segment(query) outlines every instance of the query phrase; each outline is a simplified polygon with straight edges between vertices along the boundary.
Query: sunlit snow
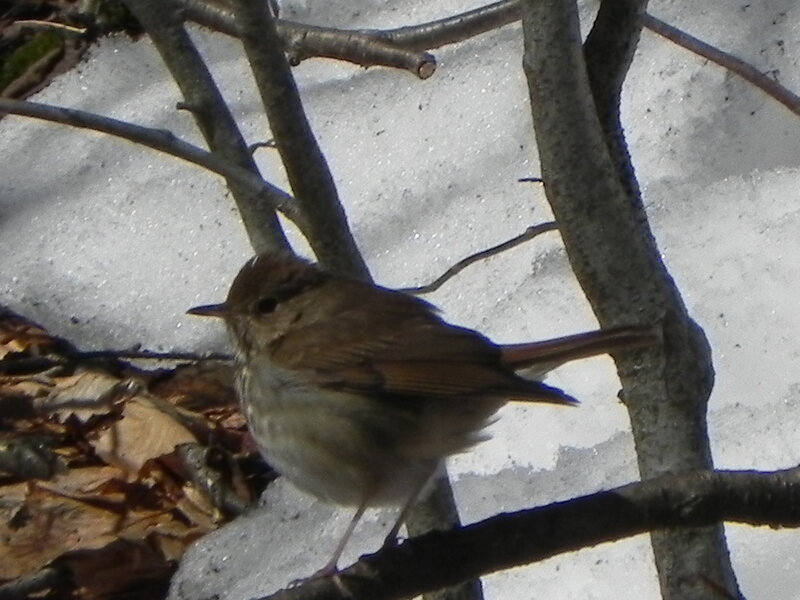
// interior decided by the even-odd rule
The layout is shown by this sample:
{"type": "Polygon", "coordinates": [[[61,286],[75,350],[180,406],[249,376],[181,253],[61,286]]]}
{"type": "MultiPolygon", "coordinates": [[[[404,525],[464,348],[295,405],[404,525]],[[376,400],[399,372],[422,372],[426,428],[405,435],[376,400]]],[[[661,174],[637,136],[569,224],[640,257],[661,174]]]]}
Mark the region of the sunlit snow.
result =
{"type": "MultiPolygon", "coordinates": [[[[800,343],[800,120],[748,83],[646,31],[623,96],[624,123],[656,238],[692,314],[705,328],[714,348],[717,383],[709,408],[714,457],[719,467],[772,469],[800,463],[800,343]]],[[[227,341],[220,326],[184,315],[189,306],[222,300],[232,277],[251,252],[232,203],[219,179],[155,152],[95,134],[8,116],[1,123],[0,202],[4,243],[2,302],[86,348],[223,349],[227,341]]],[[[420,82],[407,73],[311,59],[294,70],[313,126],[328,158],[357,239],[378,281],[391,287],[427,283],[461,257],[501,242],[551,217],[540,187],[517,179],[539,174],[521,62],[521,28],[514,25],[437,52],[438,70],[430,80],[420,82]]],[[[560,369],[550,380],[584,401],[578,410],[515,406],[505,408],[489,442],[450,463],[465,521],[620,485],[637,477],[626,413],[616,399],[617,386],[609,359],[596,359],[560,369]]],[[[264,506],[200,541],[185,560],[172,591],[176,598],[218,597],[233,600],[270,592],[322,566],[351,514],[305,497],[281,482],[266,492],[264,506]]],[[[453,322],[477,328],[499,341],[519,341],[575,332],[597,325],[569,271],[557,234],[551,233],[468,269],[430,297],[453,322]]],[[[35,100],[93,111],[172,131],[200,143],[189,115],[174,108],[181,98],[149,42],[119,38],[103,41],[78,68],[54,81],[35,100]]],[[[651,1],[649,12],[753,63],[796,92],[800,91],[800,9],[795,1],[697,2],[651,1]]],[[[658,587],[647,538],[642,536],[485,578],[488,598],[657,598],[658,587]]],[[[732,555],[743,592],[747,597],[794,600],[800,596],[800,533],[729,527],[732,555]]],[[[283,14],[296,20],[347,27],[397,26],[440,17],[479,5],[465,0],[332,1],[286,0],[283,14]]],[[[195,35],[250,144],[270,137],[238,42],[197,29],[195,35]]],[[[377,548],[392,515],[372,512],[351,545],[346,561],[377,548]]],[[[261,149],[256,155],[266,177],[285,187],[273,150],[261,149]]]]}

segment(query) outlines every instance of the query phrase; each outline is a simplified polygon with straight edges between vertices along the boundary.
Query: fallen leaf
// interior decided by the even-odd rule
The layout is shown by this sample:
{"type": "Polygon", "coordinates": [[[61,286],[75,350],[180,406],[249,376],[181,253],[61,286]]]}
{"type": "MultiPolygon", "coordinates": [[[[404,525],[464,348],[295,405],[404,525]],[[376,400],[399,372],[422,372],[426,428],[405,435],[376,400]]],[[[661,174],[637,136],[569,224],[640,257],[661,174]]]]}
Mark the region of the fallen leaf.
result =
{"type": "Polygon", "coordinates": [[[37,571],[65,552],[79,548],[95,548],[103,546],[116,539],[115,533],[120,519],[114,512],[40,488],[34,484],[24,484],[24,497],[20,497],[20,489],[15,486],[13,490],[3,487],[3,513],[10,513],[11,518],[0,521],[0,578],[9,579],[37,571]]]}
{"type": "Polygon", "coordinates": [[[59,378],[47,397],[36,403],[37,407],[46,412],[55,415],[61,423],[72,414],[84,423],[95,416],[109,413],[114,406],[110,403],[114,391],[121,388],[120,379],[99,371],[84,371],[75,375],[59,378]]]}
{"type": "Polygon", "coordinates": [[[148,460],[172,452],[178,444],[197,441],[191,432],[174,418],[153,405],[153,403],[142,397],[135,397],[126,402],[120,420],[104,432],[95,445],[95,453],[109,464],[118,465],[129,473],[129,478],[134,477],[148,460]]]}

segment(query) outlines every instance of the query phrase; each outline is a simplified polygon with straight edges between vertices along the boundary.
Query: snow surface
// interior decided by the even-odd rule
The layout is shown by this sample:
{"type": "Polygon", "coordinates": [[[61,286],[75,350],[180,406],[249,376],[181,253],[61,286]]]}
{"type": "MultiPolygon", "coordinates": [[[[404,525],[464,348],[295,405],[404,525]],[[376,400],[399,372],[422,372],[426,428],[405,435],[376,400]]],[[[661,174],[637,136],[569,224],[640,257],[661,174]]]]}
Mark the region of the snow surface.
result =
{"type": "MultiPolygon", "coordinates": [[[[717,379],[709,416],[715,462],[719,467],[773,469],[800,463],[800,386],[797,339],[800,278],[800,121],[748,83],[646,31],[628,80],[623,106],[624,121],[653,227],[666,260],[694,317],[705,327],[714,348],[717,379]]],[[[223,183],[205,173],[126,142],[10,116],[1,122],[0,207],[4,240],[2,301],[85,348],[222,349],[227,344],[221,327],[183,314],[187,307],[222,300],[232,277],[251,252],[223,183]]],[[[357,239],[378,281],[392,287],[428,282],[461,257],[507,239],[551,217],[540,188],[516,179],[538,173],[521,59],[521,27],[514,25],[436,52],[439,67],[432,79],[422,82],[405,73],[312,59],[295,70],[309,116],[332,168],[357,239]]],[[[609,359],[595,359],[559,369],[549,380],[584,400],[577,410],[516,406],[505,408],[489,442],[450,462],[465,521],[623,484],[637,478],[627,415],[615,398],[617,387],[609,359]]],[[[200,541],[187,556],[172,588],[174,597],[241,599],[270,592],[322,565],[350,516],[279,483],[266,493],[263,506],[200,541]]],[[[552,233],[468,269],[430,297],[454,322],[479,329],[500,342],[544,338],[596,326],[571,274],[556,234],[552,233]]],[[[149,43],[119,37],[103,41],[80,67],[52,83],[35,100],[93,111],[171,130],[200,144],[188,114],[174,110],[181,98],[149,43]]],[[[649,12],[753,63],[795,91],[800,90],[800,8],[794,0],[707,2],[651,1],[649,12]]],[[[657,598],[658,587],[646,536],[641,536],[484,578],[488,598],[657,598]]],[[[745,596],[794,600],[800,597],[800,533],[734,526],[728,528],[733,560],[745,596]]],[[[389,27],[437,18],[480,5],[478,1],[285,0],[284,15],[298,20],[349,27],[389,27]]],[[[238,42],[197,29],[194,34],[250,143],[270,138],[238,42]]],[[[344,559],[376,549],[393,515],[370,513],[344,559]]],[[[272,150],[256,154],[266,178],[286,186],[272,150]]]]}

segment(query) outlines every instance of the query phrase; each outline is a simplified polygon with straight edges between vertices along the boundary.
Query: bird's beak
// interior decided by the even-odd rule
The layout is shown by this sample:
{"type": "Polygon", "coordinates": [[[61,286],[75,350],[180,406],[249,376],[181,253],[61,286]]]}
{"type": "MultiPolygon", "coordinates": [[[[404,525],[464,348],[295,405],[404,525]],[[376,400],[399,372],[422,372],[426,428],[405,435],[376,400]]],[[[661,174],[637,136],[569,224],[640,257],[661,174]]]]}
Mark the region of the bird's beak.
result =
{"type": "Polygon", "coordinates": [[[204,316],[220,318],[224,318],[228,311],[228,307],[223,303],[220,304],[204,305],[191,308],[187,310],[187,314],[200,316],[204,316]]]}

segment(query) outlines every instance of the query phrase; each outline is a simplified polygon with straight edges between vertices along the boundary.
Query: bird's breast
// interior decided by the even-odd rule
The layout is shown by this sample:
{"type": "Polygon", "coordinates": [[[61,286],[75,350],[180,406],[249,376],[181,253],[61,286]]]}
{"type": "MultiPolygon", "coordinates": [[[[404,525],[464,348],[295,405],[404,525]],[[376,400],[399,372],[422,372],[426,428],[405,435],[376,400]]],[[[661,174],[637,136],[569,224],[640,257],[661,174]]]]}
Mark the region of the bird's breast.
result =
{"type": "Polygon", "coordinates": [[[410,411],[402,399],[391,399],[319,386],[301,373],[268,364],[240,366],[237,378],[239,396],[251,430],[267,462],[298,487],[324,500],[347,505],[357,505],[364,501],[374,504],[396,504],[406,501],[409,490],[419,485],[447,455],[463,450],[484,438],[480,431],[499,404],[472,401],[464,404],[454,400],[425,400],[410,411]]]}

